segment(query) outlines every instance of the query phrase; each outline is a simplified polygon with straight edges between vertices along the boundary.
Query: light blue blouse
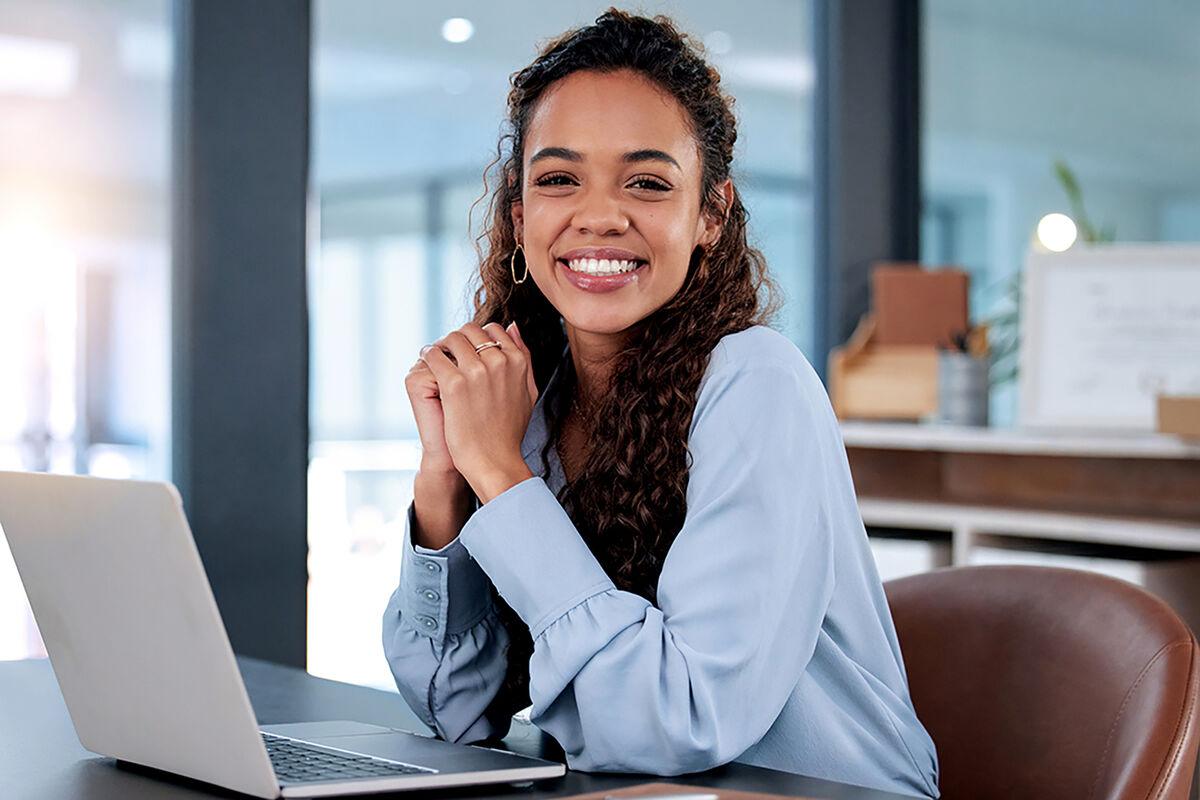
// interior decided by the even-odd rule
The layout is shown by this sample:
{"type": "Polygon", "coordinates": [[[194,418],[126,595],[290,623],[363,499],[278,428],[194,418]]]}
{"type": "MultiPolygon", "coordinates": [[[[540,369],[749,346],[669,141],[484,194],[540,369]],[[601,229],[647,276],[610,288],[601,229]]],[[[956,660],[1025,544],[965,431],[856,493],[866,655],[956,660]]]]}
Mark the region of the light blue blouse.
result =
{"type": "MultiPolygon", "coordinates": [[[[565,479],[551,447],[550,475],[524,481],[475,511],[456,540],[437,552],[406,544],[400,579],[384,617],[384,648],[398,687],[413,710],[444,739],[470,742],[503,732],[484,713],[504,678],[507,635],[491,600],[489,582],[529,627],[535,644],[530,663],[531,720],[561,743],[571,769],[671,775],[705,770],[733,760],[900,793],[937,797],[937,764],[933,743],[913,711],[897,639],[859,512],[840,434],[822,385],[800,351],[780,334],[757,326],[723,338],[714,350],[700,388],[688,441],[692,456],[685,523],[665,558],[658,587],[658,608],[638,595],[616,590],[555,498],[565,479]]],[[[548,434],[539,400],[521,449],[534,474],[541,471],[541,450],[548,434]]]]}

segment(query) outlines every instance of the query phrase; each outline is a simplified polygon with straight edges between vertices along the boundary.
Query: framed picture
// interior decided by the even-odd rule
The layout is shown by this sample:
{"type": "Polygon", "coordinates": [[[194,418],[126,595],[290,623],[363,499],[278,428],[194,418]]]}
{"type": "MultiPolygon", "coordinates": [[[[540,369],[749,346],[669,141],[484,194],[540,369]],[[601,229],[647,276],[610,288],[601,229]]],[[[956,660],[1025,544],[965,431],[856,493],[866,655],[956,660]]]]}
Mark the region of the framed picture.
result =
{"type": "Polygon", "coordinates": [[[1062,253],[1029,253],[1023,279],[1019,383],[1020,423],[1028,427],[1083,428],[1149,431],[1155,428],[1156,399],[1159,394],[1200,394],[1200,245],[1081,245],[1062,253]]]}

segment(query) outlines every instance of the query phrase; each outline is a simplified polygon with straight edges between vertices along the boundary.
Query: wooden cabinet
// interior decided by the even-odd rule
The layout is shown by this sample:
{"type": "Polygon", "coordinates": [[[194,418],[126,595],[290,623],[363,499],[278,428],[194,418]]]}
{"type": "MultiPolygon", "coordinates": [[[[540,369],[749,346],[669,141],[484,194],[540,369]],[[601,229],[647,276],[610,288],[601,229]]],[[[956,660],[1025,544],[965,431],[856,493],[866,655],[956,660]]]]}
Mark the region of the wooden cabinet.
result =
{"type": "Polygon", "coordinates": [[[1140,582],[1172,604],[1195,630],[1200,630],[1200,444],[1155,434],[1048,434],[999,429],[961,428],[934,425],[842,422],[842,430],[865,524],[871,534],[905,535],[945,543],[934,565],[968,565],[979,550],[1064,554],[1135,561],[1139,564],[1140,582]]]}

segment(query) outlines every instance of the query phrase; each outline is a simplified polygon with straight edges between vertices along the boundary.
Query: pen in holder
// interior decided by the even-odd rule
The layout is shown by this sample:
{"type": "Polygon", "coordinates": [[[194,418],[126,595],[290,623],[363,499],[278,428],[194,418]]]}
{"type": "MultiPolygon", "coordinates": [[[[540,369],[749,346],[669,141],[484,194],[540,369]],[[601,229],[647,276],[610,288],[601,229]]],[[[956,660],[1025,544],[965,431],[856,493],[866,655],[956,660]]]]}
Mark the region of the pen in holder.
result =
{"type": "Polygon", "coordinates": [[[936,418],[939,423],[958,425],[988,426],[989,384],[990,361],[985,325],[952,336],[952,348],[941,349],[938,355],[938,412],[936,418]]]}

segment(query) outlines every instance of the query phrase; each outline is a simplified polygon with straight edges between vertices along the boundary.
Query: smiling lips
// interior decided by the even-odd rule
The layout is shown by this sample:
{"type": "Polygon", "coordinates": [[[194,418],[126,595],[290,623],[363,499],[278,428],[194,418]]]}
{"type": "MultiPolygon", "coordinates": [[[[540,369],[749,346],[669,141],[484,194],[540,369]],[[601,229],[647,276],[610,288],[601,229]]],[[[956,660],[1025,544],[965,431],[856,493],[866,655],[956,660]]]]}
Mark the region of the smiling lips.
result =
{"type": "Polygon", "coordinates": [[[567,252],[557,261],[569,282],[581,290],[592,292],[604,292],[616,290],[637,280],[639,272],[649,263],[630,252],[609,248],[581,248],[567,252]]]}

